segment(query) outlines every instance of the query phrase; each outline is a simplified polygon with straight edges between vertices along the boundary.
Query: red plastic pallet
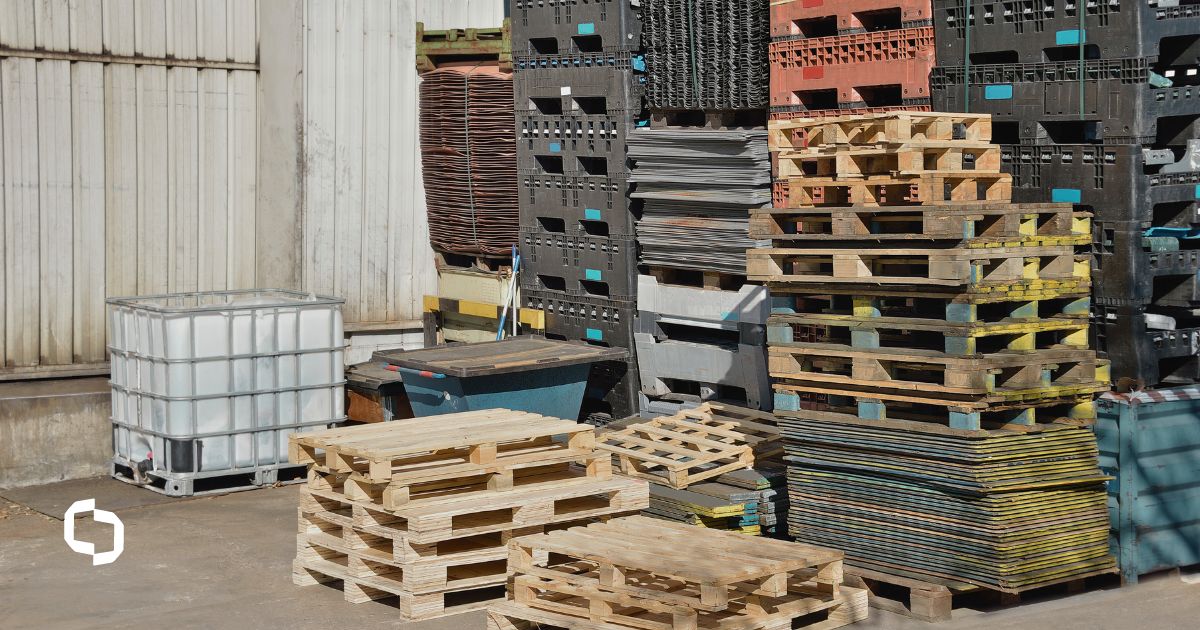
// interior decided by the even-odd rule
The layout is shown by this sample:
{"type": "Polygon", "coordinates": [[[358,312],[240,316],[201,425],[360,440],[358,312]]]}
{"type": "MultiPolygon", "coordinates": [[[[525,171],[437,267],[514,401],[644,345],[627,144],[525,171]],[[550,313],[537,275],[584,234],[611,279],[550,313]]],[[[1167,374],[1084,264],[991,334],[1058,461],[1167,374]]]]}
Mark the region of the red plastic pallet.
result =
{"type": "Polygon", "coordinates": [[[900,106],[906,101],[930,98],[929,75],[935,60],[934,32],[932,26],[853,35],[771,42],[769,54],[771,65],[771,107],[802,106],[807,109],[861,108],[900,106]]]}
{"type": "Polygon", "coordinates": [[[875,30],[881,19],[906,25],[922,22],[932,23],[932,0],[774,0],[771,7],[771,34],[772,38],[828,36],[830,28],[835,28],[838,34],[867,30],[875,30]]]}

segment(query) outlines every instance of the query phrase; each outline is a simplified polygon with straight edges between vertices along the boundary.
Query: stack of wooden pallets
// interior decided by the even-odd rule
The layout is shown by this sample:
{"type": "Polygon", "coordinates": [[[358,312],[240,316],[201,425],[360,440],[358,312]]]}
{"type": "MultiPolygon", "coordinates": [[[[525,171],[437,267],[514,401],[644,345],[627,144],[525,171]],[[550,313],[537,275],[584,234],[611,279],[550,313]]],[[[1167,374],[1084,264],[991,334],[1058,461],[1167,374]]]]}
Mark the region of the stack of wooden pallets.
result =
{"type": "Polygon", "coordinates": [[[294,582],[301,585],[340,581],[347,601],[358,602],[398,597],[400,618],[405,621],[427,619],[481,607],[504,594],[506,545],[515,536],[542,532],[635,512],[648,507],[646,482],[612,475],[609,453],[596,451],[593,427],[530,413],[495,409],[293,435],[288,446],[291,462],[308,465],[308,485],[300,491],[298,553],[293,566],[294,582]]]}
{"type": "Polygon", "coordinates": [[[784,504],[757,470],[781,461],[782,445],[775,417],[769,413],[718,403],[706,403],[697,407],[638,423],[628,424],[600,434],[598,448],[611,452],[622,474],[650,480],[650,505],[645,515],[709,528],[735,530],[754,535],[774,531],[784,504]]]}
{"type": "Polygon", "coordinates": [[[751,230],[756,238],[771,239],[772,247],[748,252],[750,279],[766,282],[777,302],[768,323],[769,367],[790,468],[791,532],[801,542],[841,545],[849,564],[952,587],[971,585],[1013,592],[1109,569],[1102,539],[1053,535],[1011,511],[1015,505],[1051,507],[1071,531],[1103,532],[1104,518],[1094,436],[1082,426],[1094,421],[1093,395],[1108,387],[1108,365],[1088,349],[1089,261],[1077,248],[1091,244],[1090,213],[1075,212],[1069,204],[1012,204],[1010,176],[1000,172],[999,147],[991,143],[991,120],[986,115],[897,112],[892,113],[772,122],[770,142],[776,165],[775,208],[753,212],[751,230]],[[1019,495],[972,486],[987,474],[1017,474],[1014,462],[1024,462],[1019,495]],[[1075,439],[1078,457],[1066,475],[1056,445],[1075,439]],[[1039,536],[1037,549],[1012,542],[1016,532],[1039,536]],[[946,523],[959,518],[949,541],[946,523]],[[1046,557],[1063,561],[1052,571],[1046,557]],[[1012,434],[1033,436],[1026,440],[1004,438],[1012,434]]]}
{"type": "Polygon", "coordinates": [[[585,527],[514,539],[509,546],[510,600],[488,606],[489,630],[510,630],[531,628],[684,630],[711,629],[765,630],[835,628],[867,618],[866,591],[842,585],[842,555],[839,551],[778,541],[748,539],[731,533],[707,530],[641,517],[627,517],[585,527]]]}

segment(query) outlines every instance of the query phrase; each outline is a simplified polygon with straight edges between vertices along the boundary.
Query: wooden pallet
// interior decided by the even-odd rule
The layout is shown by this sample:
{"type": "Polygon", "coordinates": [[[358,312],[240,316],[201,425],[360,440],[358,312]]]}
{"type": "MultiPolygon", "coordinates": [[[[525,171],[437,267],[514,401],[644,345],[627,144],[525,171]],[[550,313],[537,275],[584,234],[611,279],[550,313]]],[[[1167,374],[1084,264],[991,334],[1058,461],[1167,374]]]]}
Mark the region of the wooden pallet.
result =
{"type": "Polygon", "coordinates": [[[966,171],[961,172],[900,176],[875,176],[848,181],[830,177],[800,177],[775,180],[774,198],[776,207],[787,208],[804,208],[822,206],[938,205],[951,202],[1008,200],[1012,198],[1012,177],[1008,174],[979,174],[966,171]]]}
{"type": "Polygon", "coordinates": [[[473,61],[483,59],[495,59],[503,70],[511,72],[512,66],[511,24],[507,17],[500,28],[481,28],[426,30],[423,23],[418,22],[416,28],[416,66],[419,73],[432,71],[442,64],[458,61],[473,61]]]}
{"type": "Polygon", "coordinates": [[[806,413],[821,411],[868,419],[892,419],[934,423],[967,430],[1026,427],[1054,423],[1088,426],[1095,423],[1096,415],[1094,399],[1096,393],[1109,390],[1108,379],[1100,379],[1095,383],[1072,388],[1060,388],[1051,396],[1039,389],[996,393],[961,400],[923,395],[920,391],[857,390],[845,385],[808,384],[779,381],[773,384],[776,415],[785,417],[802,410],[806,413]]]}
{"type": "Polygon", "coordinates": [[[977,285],[1001,285],[1032,280],[1053,281],[1090,278],[1090,262],[1087,256],[1077,255],[1071,246],[1052,247],[1011,247],[980,249],[960,248],[945,249],[929,248],[785,248],[755,249],[747,251],[748,278],[755,281],[800,284],[823,284],[831,282],[876,285],[895,285],[949,287],[977,285]]]}
{"type": "Polygon", "coordinates": [[[660,417],[619,430],[605,433],[600,436],[597,449],[611,452],[618,460],[623,474],[652,480],[679,489],[686,488],[689,484],[712,478],[729,471],[751,467],[754,462],[754,450],[747,438],[757,438],[752,434],[738,431],[735,424],[708,417],[702,412],[696,417],[683,416],[682,412],[673,416],[660,417]]]}
{"type": "Polygon", "coordinates": [[[930,141],[900,145],[864,146],[834,145],[811,146],[805,149],[789,149],[774,153],[776,168],[774,176],[781,179],[812,177],[835,177],[841,180],[852,180],[878,176],[944,175],[966,172],[975,175],[995,175],[1001,172],[1001,150],[999,146],[987,143],[958,141],[930,141]]]}
{"type": "Polygon", "coordinates": [[[701,271],[652,266],[647,267],[648,274],[654,277],[659,284],[727,291],[736,291],[746,284],[746,276],[742,274],[730,274],[714,271],[701,271]]]}
{"type": "Polygon", "coordinates": [[[706,402],[698,407],[689,409],[681,409],[675,416],[694,421],[711,428],[707,430],[711,436],[722,436],[745,443],[750,446],[756,458],[765,459],[781,451],[781,440],[776,419],[772,414],[745,407],[717,402],[706,402]]]}
{"type": "Polygon", "coordinates": [[[975,142],[990,142],[992,138],[992,123],[990,114],[970,114],[909,111],[789,120],[772,120],[768,122],[769,148],[773,151],[823,145],[858,145],[901,144],[919,142],[944,142],[956,140],[975,142]]]}
{"type": "Polygon", "coordinates": [[[485,608],[490,604],[503,600],[505,595],[503,580],[493,585],[469,587],[439,592],[416,594],[408,591],[386,577],[368,576],[355,576],[351,567],[335,559],[298,558],[293,561],[293,584],[304,586],[325,583],[339,584],[347,602],[356,603],[395,598],[401,621],[410,622],[437,618],[485,608]]]}
{"type": "Polygon", "coordinates": [[[391,539],[403,538],[410,543],[428,544],[533,526],[573,521],[638,511],[648,506],[648,489],[645,481],[616,476],[604,480],[583,476],[505,491],[451,496],[404,505],[397,510],[388,510],[376,502],[351,499],[340,493],[304,488],[301,493],[301,508],[310,513],[322,512],[340,516],[336,522],[391,539]]]}
{"type": "Polygon", "coordinates": [[[852,387],[857,392],[872,391],[920,392],[925,396],[969,397],[1010,392],[1039,392],[1046,397],[1057,397],[1061,392],[1103,386],[1098,377],[1104,363],[1087,346],[1023,351],[1008,350],[980,355],[952,355],[941,351],[898,348],[858,348],[843,344],[825,343],[797,343],[784,346],[770,346],[768,355],[769,371],[773,379],[794,383],[852,387]]]}
{"type": "Polygon", "coordinates": [[[310,464],[310,488],[342,492],[351,500],[377,501],[385,509],[398,509],[411,501],[496,490],[553,481],[567,473],[566,466],[573,463],[582,466],[588,476],[603,480],[610,475],[610,463],[605,455],[596,453],[593,427],[529,413],[497,409],[408,420],[404,422],[294,434],[289,439],[289,461],[310,464]]]}
{"type": "Polygon", "coordinates": [[[578,627],[635,628],[656,630],[776,628],[799,617],[816,614],[831,627],[865,618],[865,591],[842,586],[842,554],[838,551],[777,541],[748,538],[739,533],[711,530],[645,517],[630,517],[570,530],[515,539],[510,546],[511,604],[533,611],[562,615],[562,619],[602,625],[578,627]]]}
{"type": "Polygon", "coordinates": [[[973,247],[1031,245],[1074,245],[1091,243],[1091,212],[1075,212],[1071,204],[1017,204],[1005,202],[969,202],[948,206],[918,207],[908,206],[827,207],[800,209],[752,208],[749,231],[751,238],[779,243],[837,241],[862,241],[879,242],[925,240],[932,241],[941,240],[968,243],[973,247]]]}
{"type": "Polygon", "coordinates": [[[973,306],[1076,298],[1083,299],[1091,295],[1091,278],[1073,278],[1068,280],[1024,280],[1005,283],[947,287],[933,286],[875,285],[860,283],[841,283],[833,280],[824,284],[806,283],[766,282],[773,298],[790,297],[800,299],[829,296],[912,299],[921,300],[937,300],[949,305],[973,306]]]}

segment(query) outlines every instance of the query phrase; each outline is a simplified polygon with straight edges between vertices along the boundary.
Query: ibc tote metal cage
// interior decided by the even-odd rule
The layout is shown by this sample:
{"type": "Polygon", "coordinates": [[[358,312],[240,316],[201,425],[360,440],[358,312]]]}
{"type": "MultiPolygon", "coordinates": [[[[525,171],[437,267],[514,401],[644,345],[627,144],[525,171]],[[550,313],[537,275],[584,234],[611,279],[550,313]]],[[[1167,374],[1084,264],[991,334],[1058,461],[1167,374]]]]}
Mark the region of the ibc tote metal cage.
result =
{"type": "Polygon", "coordinates": [[[183,496],[266,485],[280,481],[281,471],[294,472],[287,458],[288,435],[345,421],[343,355],[345,346],[341,308],[344,300],[288,290],[257,289],[111,298],[107,300],[112,393],[113,475],[127,481],[134,480],[166,495],[183,496]]]}

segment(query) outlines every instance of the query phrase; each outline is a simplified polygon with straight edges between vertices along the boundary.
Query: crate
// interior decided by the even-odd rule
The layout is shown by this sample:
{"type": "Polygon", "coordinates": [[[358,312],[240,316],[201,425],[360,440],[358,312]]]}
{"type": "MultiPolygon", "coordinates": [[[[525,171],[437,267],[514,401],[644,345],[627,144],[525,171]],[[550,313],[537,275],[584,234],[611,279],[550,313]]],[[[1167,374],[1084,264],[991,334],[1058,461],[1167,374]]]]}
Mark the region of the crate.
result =
{"type": "Polygon", "coordinates": [[[1146,238],[1140,224],[1102,222],[1095,224],[1093,242],[1094,267],[1093,280],[1095,303],[1104,306],[1124,306],[1128,305],[1189,308],[1200,306],[1200,279],[1196,276],[1200,268],[1200,249],[1190,249],[1196,240],[1165,237],[1146,238]]]}
{"type": "MultiPolygon", "coordinates": [[[[1196,204],[1200,196],[1200,172],[1190,165],[1192,159],[1187,155],[1177,161],[1173,152],[1152,150],[1133,145],[1064,144],[1055,146],[1005,145],[1002,154],[1003,169],[1013,175],[1013,200],[1017,202],[1060,202],[1087,206],[1094,211],[1096,222],[1141,222],[1144,227],[1168,225],[1188,225],[1200,222],[1196,204]]],[[[1190,148],[1188,154],[1200,149],[1190,148]]]]}
{"type": "Polygon", "coordinates": [[[771,6],[771,35],[773,39],[794,38],[813,38],[932,25],[932,14],[929,0],[832,0],[827,2],[807,0],[774,0],[771,6]]]}
{"type": "Polygon", "coordinates": [[[629,198],[630,186],[628,173],[596,176],[576,176],[537,174],[532,169],[521,174],[518,189],[521,226],[536,227],[543,232],[555,232],[568,235],[613,238],[630,237],[634,236],[642,202],[629,198]]]}
{"type": "Polygon", "coordinates": [[[521,286],[523,290],[564,292],[572,296],[630,301],[636,296],[637,282],[637,245],[634,239],[573,236],[544,232],[535,228],[522,229],[521,250],[524,271],[521,275],[521,286]]]}
{"type": "Polygon", "coordinates": [[[1112,377],[1114,382],[1149,387],[1155,387],[1196,383],[1200,378],[1200,320],[1187,309],[1158,309],[1156,320],[1169,313],[1174,327],[1167,329],[1151,326],[1146,309],[1137,306],[1109,307],[1097,306],[1093,327],[1095,348],[1112,361],[1112,377]]]}
{"type": "Polygon", "coordinates": [[[693,338],[660,338],[648,333],[635,333],[635,343],[642,392],[649,397],[660,398],[671,396],[697,396],[701,400],[717,398],[742,400],[749,408],[770,410],[772,401],[770,381],[767,372],[765,347],[761,345],[715,343],[693,338]]]}
{"type": "Polygon", "coordinates": [[[933,107],[939,111],[967,111],[992,114],[998,142],[1053,145],[1086,142],[1153,145],[1157,147],[1182,146],[1195,135],[1194,126],[1200,115],[1200,86],[1190,85],[1191,79],[1182,72],[1169,71],[1166,79],[1156,74],[1161,71],[1150,60],[1135,58],[1084,61],[1082,69],[1077,61],[935,67],[930,77],[933,107]],[[1184,83],[1178,86],[1159,84],[1173,79],[1184,83]]]}
{"type": "Polygon", "coordinates": [[[342,310],[343,300],[284,290],[259,289],[253,290],[189,293],[108,299],[109,341],[115,455],[126,464],[150,461],[150,476],[170,477],[187,494],[191,479],[229,474],[253,474],[256,469],[286,465],[286,445],[289,434],[345,421],[342,310]]]}
{"type": "Polygon", "coordinates": [[[891,108],[927,104],[929,96],[929,73],[934,64],[933,28],[921,27],[842,36],[772,41],[769,50],[771,73],[770,81],[772,113],[829,111],[828,110],[891,108]]]}
{"type": "Polygon", "coordinates": [[[1107,484],[1109,500],[1108,505],[1112,529],[1110,540],[1111,552],[1117,556],[1124,584],[1136,584],[1140,575],[1200,563],[1200,551],[1194,543],[1200,536],[1200,471],[1195,464],[1200,454],[1200,394],[1195,387],[1124,394],[1104,394],[1098,402],[1099,417],[1096,428],[1101,468],[1116,479],[1107,484]]]}
{"type": "MultiPolygon", "coordinates": [[[[578,110],[560,114],[545,114],[535,109],[517,111],[517,141],[518,153],[524,156],[560,156],[564,161],[564,169],[570,164],[577,164],[577,158],[596,156],[606,158],[619,173],[626,171],[624,157],[627,153],[627,137],[634,124],[634,114],[622,111],[604,111],[594,112],[578,110]]],[[[519,166],[529,168],[535,165],[524,160],[519,166]]]]}
{"type": "Polygon", "coordinates": [[[651,275],[639,275],[637,291],[639,310],[684,321],[761,324],[765,324],[770,314],[770,303],[767,287],[746,284],[736,291],[726,291],[664,283],[651,275]]]}
{"type": "Polygon", "coordinates": [[[636,317],[636,310],[633,302],[590,297],[579,297],[552,291],[522,290],[522,301],[527,308],[544,311],[546,320],[545,336],[552,338],[571,341],[580,340],[597,345],[620,348],[633,348],[633,335],[636,317]]]}
{"type": "Polygon", "coordinates": [[[512,11],[513,51],[517,55],[550,56],[573,53],[595,53],[638,49],[641,45],[642,27],[637,0],[512,0],[510,6],[512,11]]]}
{"type": "Polygon", "coordinates": [[[596,57],[570,56],[531,60],[519,56],[514,77],[515,110],[519,111],[537,109],[547,113],[557,111],[568,112],[578,110],[600,112],[637,111],[641,109],[644,90],[644,75],[634,68],[634,57],[627,52],[596,57]],[[555,109],[554,101],[560,103],[555,109]]]}
{"type": "Polygon", "coordinates": [[[640,402],[640,382],[636,360],[629,359],[621,361],[612,361],[593,365],[581,412],[581,419],[593,424],[603,425],[613,420],[630,417],[638,414],[640,402]]]}
{"type": "Polygon", "coordinates": [[[1094,51],[1089,56],[1098,58],[1178,56],[1195,58],[1196,35],[1200,33],[1200,13],[1195,6],[1167,6],[1175,3],[1140,0],[1113,0],[1083,3],[1082,25],[1078,9],[1082,5],[1052,0],[1001,0],[984,4],[975,0],[933,0],[933,13],[938,45],[938,63],[961,64],[968,52],[973,56],[993,56],[1006,53],[1014,58],[1040,58],[1045,50],[1066,47],[1064,54],[1074,54],[1081,42],[1094,51]],[[1164,43],[1167,38],[1183,39],[1164,43]]]}

